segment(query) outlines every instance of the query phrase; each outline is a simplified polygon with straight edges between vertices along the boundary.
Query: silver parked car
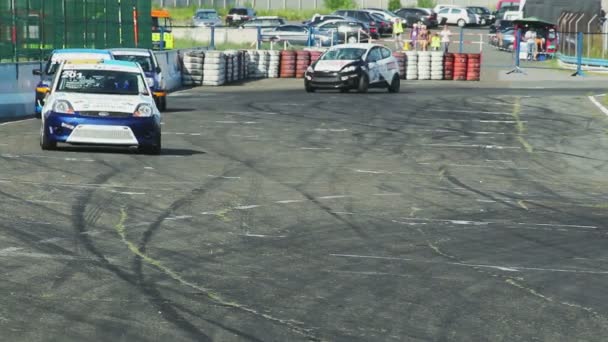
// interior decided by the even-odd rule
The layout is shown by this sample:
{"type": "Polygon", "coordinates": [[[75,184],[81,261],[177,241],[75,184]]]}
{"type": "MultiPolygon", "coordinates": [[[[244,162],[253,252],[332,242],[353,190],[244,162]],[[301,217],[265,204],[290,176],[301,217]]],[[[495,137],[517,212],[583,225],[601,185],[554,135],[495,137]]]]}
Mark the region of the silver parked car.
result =
{"type": "Polygon", "coordinates": [[[218,27],[223,25],[222,21],[215,9],[198,9],[192,19],[192,25],[196,27],[208,27],[213,26],[218,27]]]}

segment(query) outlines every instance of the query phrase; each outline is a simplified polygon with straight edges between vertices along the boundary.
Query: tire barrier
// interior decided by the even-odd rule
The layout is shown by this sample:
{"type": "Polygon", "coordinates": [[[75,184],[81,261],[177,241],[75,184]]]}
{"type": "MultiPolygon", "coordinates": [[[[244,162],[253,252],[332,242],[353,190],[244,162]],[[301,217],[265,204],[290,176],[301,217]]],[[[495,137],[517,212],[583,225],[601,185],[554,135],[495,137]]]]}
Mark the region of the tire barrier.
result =
{"type": "Polygon", "coordinates": [[[324,52],[325,51],[315,50],[310,50],[310,62],[311,64],[314,63],[319,60],[322,55],[324,52]]]}
{"type": "Polygon", "coordinates": [[[431,53],[428,51],[422,51],[418,53],[418,79],[421,80],[430,80],[431,78],[431,53]]]}
{"type": "Polygon", "coordinates": [[[270,57],[268,51],[264,50],[260,50],[259,52],[258,50],[259,57],[258,64],[255,76],[255,78],[266,78],[268,77],[269,57],[270,57]]]}
{"type": "Polygon", "coordinates": [[[198,86],[203,84],[203,67],[204,63],[205,55],[203,51],[189,51],[184,54],[182,60],[182,85],[187,86],[198,86]]]}
{"type": "Polygon", "coordinates": [[[254,78],[258,67],[259,59],[259,54],[257,50],[248,50],[246,53],[248,57],[247,70],[247,78],[254,78]]]}
{"type": "Polygon", "coordinates": [[[454,76],[454,63],[455,61],[454,54],[450,53],[446,53],[444,57],[444,79],[447,80],[453,80],[454,76]]]}
{"type": "Polygon", "coordinates": [[[406,57],[405,53],[401,52],[393,52],[393,55],[397,60],[399,67],[399,72],[401,80],[406,78],[406,57]]]}
{"type": "Polygon", "coordinates": [[[468,54],[467,68],[466,79],[468,81],[480,81],[481,59],[481,54],[468,54]]]}
{"type": "Polygon", "coordinates": [[[444,52],[440,51],[434,51],[432,52],[431,53],[431,80],[443,80],[444,78],[444,52]]]}
{"type": "Polygon", "coordinates": [[[311,56],[309,51],[305,51],[304,50],[300,51],[296,51],[296,73],[295,77],[298,78],[304,78],[305,73],[311,63],[311,56]]]}
{"type": "Polygon", "coordinates": [[[204,76],[203,81],[203,85],[216,86],[222,85],[226,83],[226,68],[227,60],[226,56],[223,52],[215,51],[208,51],[205,56],[205,61],[203,70],[204,76]]]}
{"type": "Polygon", "coordinates": [[[281,51],[280,58],[280,78],[292,78],[296,76],[296,55],[295,51],[287,50],[283,50],[285,51],[281,51]]]}
{"type": "Polygon", "coordinates": [[[418,78],[418,53],[414,51],[407,51],[406,54],[406,79],[409,80],[417,80],[418,78]]]}
{"type": "Polygon", "coordinates": [[[280,52],[275,50],[270,50],[272,51],[268,51],[269,55],[268,73],[268,77],[271,78],[278,78],[279,76],[280,56],[280,52]]]}
{"type": "Polygon", "coordinates": [[[226,51],[225,54],[225,61],[226,59],[225,68],[225,77],[226,83],[231,83],[235,80],[234,75],[234,58],[233,51],[226,51]]]}
{"type": "Polygon", "coordinates": [[[469,55],[465,54],[456,53],[455,55],[454,53],[454,65],[453,80],[464,81],[466,80],[467,72],[467,68],[468,56],[469,55]]]}

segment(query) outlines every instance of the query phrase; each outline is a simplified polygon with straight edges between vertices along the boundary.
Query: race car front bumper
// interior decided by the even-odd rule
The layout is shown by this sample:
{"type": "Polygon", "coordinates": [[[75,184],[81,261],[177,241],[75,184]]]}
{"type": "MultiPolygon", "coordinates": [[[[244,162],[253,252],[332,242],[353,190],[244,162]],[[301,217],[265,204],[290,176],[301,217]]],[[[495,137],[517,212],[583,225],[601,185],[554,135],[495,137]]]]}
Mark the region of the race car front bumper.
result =
{"type": "Polygon", "coordinates": [[[358,86],[360,75],[355,72],[348,73],[332,72],[316,72],[312,73],[306,73],[305,78],[305,82],[310,86],[314,88],[323,89],[346,89],[355,88],[358,86]]]}
{"type": "Polygon", "coordinates": [[[160,119],[156,116],[140,118],[141,117],[100,117],[84,116],[76,114],[63,114],[52,112],[45,117],[44,124],[44,129],[48,139],[52,142],[75,144],[110,145],[133,146],[152,146],[158,143],[161,133],[160,119]]]}

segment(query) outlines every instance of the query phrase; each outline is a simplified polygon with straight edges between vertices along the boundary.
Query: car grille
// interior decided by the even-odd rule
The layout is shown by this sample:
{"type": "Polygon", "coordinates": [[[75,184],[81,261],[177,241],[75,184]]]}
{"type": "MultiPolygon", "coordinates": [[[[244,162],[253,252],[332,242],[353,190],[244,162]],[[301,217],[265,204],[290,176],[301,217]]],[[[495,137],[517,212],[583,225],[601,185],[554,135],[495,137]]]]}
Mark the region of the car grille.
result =
{"type": "Polygon", "coordinates": [[[101,117],[120,118],[124,118],[131,117],[132,113],[117,112],[99,111],[81,111],[78,113],[82,116],[91,117],[101,117]]]}
{"type": "Polygon", "coordinates": [[[126,126],[113,126],[91,125],[78,125],[71,133],[66,142],[71,143],[103,144],[134,145],[138,145],[138,142],[130,128],[126,126]]]}
{"type": "Polygon", "coordinates": [[[113,130],[99,130],[92,128],[76,130],[72,133],[72,138],[79,138],[102,139],[118,140],[127,139],[131,139],[132,135],[131,131],[127,129],[113,130]]]}

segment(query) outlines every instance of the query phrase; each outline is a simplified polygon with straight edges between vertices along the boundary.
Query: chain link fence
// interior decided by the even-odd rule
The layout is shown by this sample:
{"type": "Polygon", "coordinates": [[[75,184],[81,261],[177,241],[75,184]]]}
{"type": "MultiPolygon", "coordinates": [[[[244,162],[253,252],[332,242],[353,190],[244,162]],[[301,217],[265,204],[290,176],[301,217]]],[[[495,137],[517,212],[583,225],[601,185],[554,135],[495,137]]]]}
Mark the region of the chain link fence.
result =
{"type": "Polygon", "coordinates": [[[151,4],[150,0],[0,0],[0,62],[13,62],[33,60],[42,60],[51,50],[61,48],[92,48],[135,47],[152,48],[152,33],[151,4]]]}

